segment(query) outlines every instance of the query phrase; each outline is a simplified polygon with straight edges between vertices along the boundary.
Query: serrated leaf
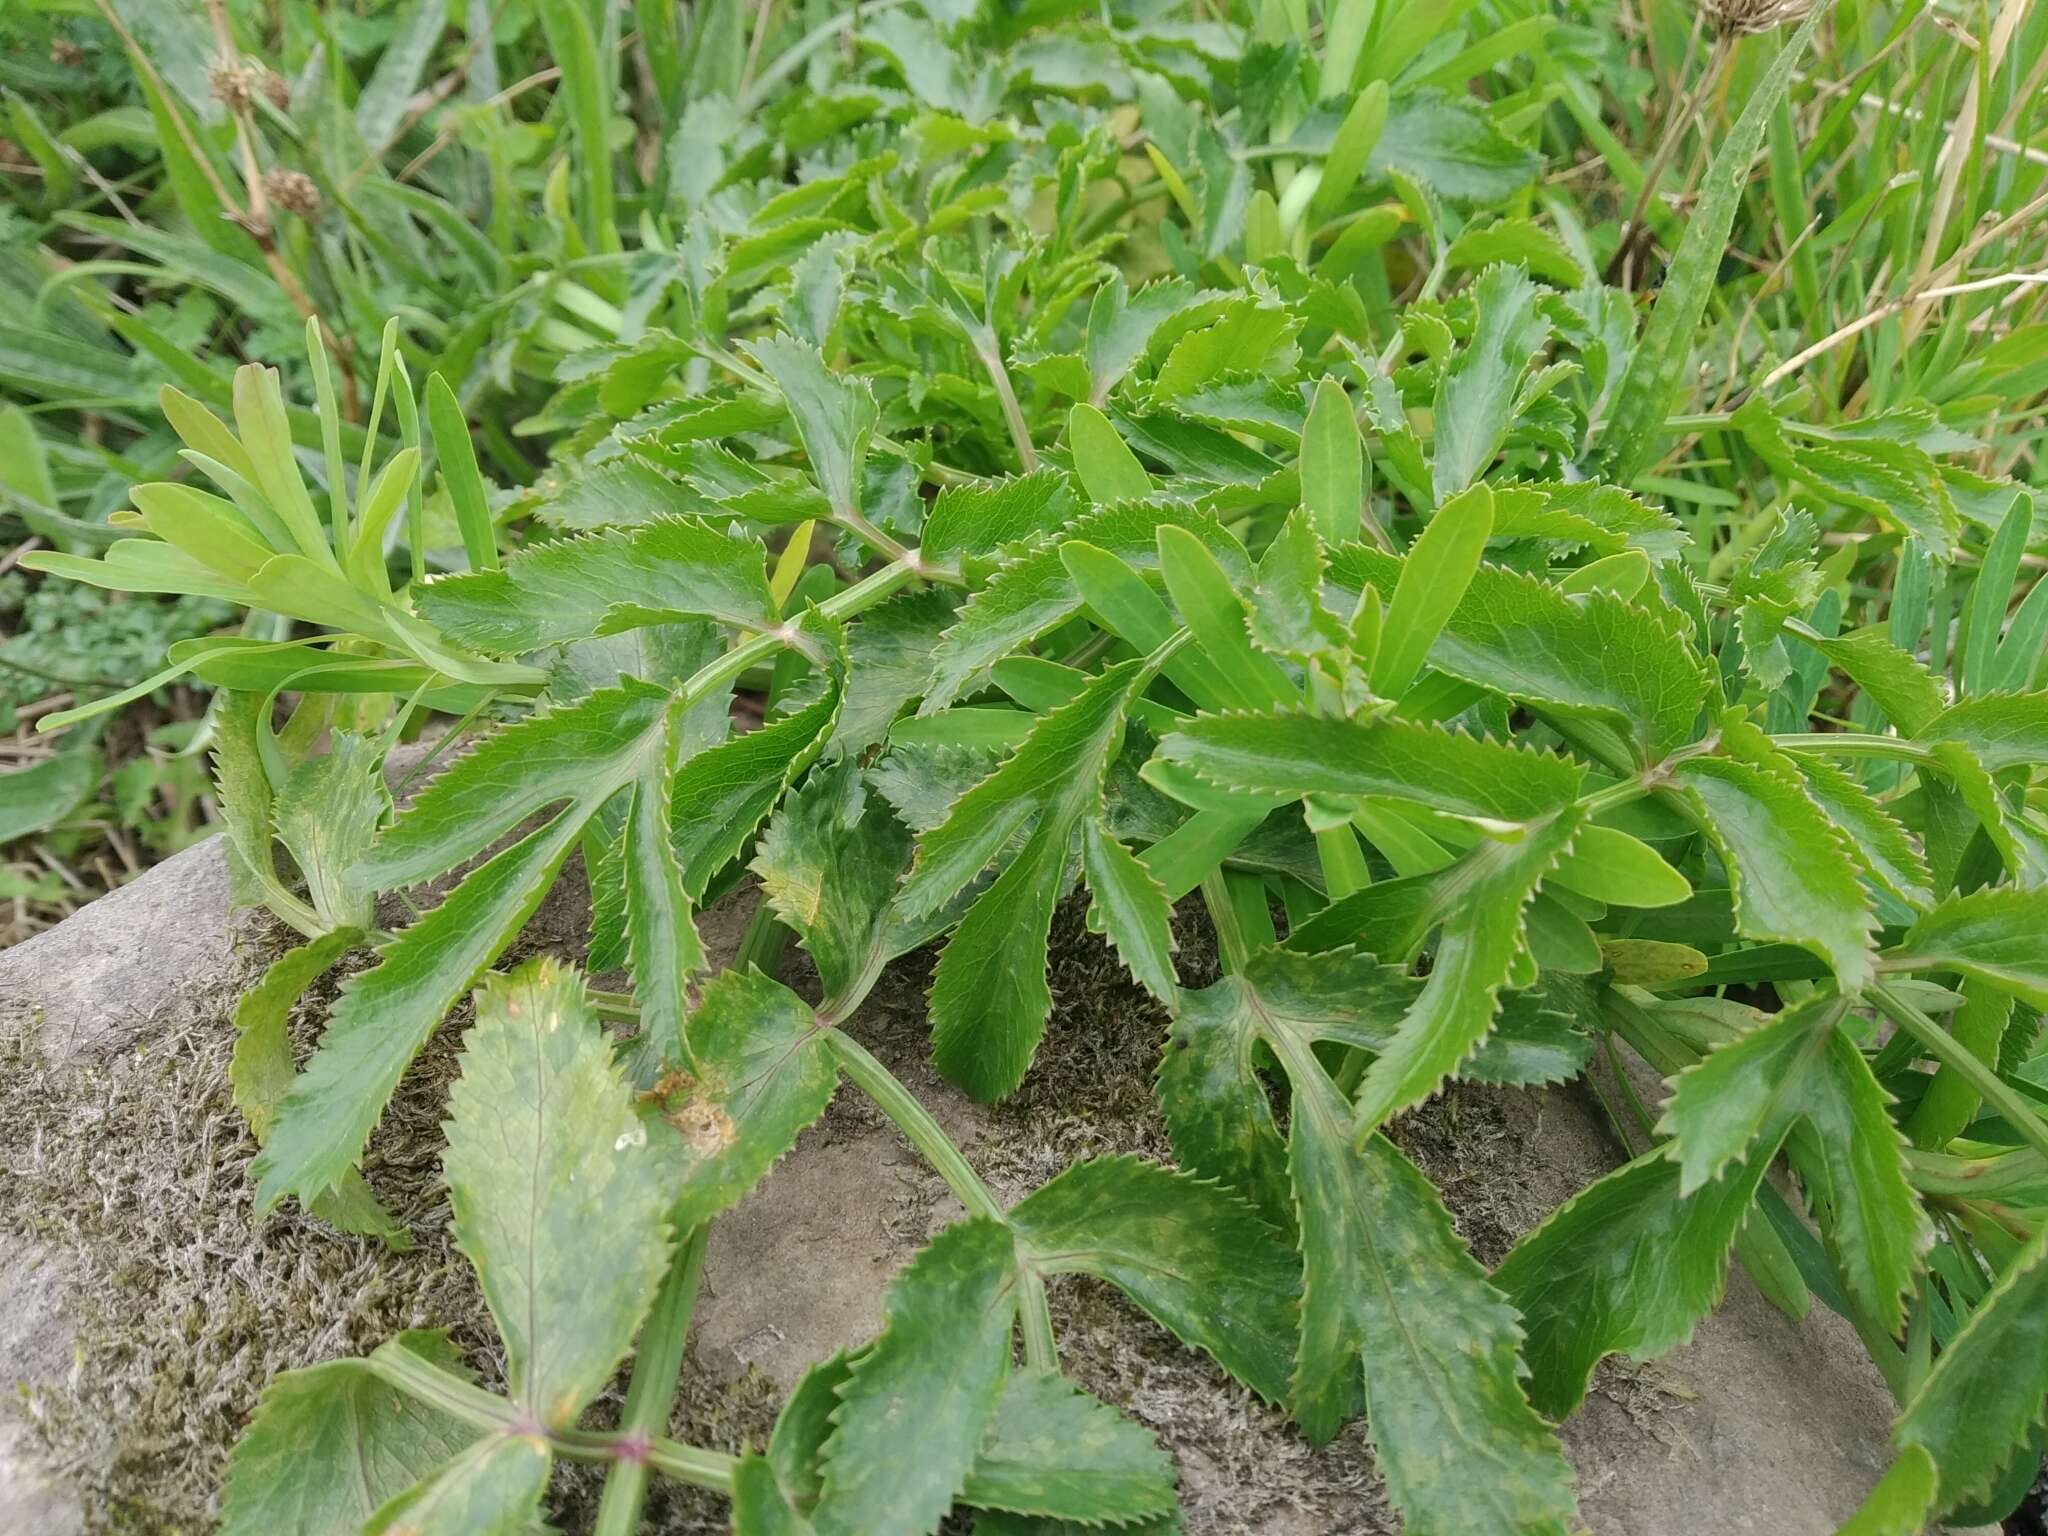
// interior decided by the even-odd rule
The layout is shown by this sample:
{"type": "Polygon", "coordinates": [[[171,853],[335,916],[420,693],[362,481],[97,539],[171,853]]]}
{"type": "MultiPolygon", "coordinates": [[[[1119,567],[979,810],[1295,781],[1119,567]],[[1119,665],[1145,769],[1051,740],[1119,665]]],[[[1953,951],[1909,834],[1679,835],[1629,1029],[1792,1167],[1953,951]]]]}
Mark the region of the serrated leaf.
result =
{"type": "Polygon", "coordinates": [[[1521,822],[1553,812],[1576,796],[1583,770],[1565,758],[1505,746],[1490,740],[1388,718],[1361,720],[1286,710],[1268,713],[1235,712],[1194,717],[1160,742],[1158,756],[1184,765],[1223,788],[1279,795],[1320,794],[1403,798],[1451,815],[1521,822]]]}
{"type": "Polygon", "coordinates": [[[898,910],[913,918],[931,914],[966,887],[1012,835],[1037,818],[1024,848],[966,913],[938,961],[929,998],[935,1062],[943,1074],[979,1099],[992,1100],[1014,1090],[1032,1058],[1052,1001],[1045,977],[1047,935],[1078,827],[1100,804],[1102,778],[1121,741],[1129,699],[1151,676],[1151,663],[1135,658],[1105,670],[1068,703],[1039,717],[1025,741],[999,769],[956,801],[945,822],[925,835],[898,900],[898,910]]]}
{"type": "Polygon", "coordinates": [[[315,1054],[284,1100],[276,1130],[251,1167],[258,1178],[257,1209],[266,1211],[287,1193],[315,1202],[343,1180],[409,1063],[459,996],[508,946],[537,906],[577,841],[582,822],[566,811],[471,873],[447,899],[383,948],[379,965],[345,983],[315,1054]]]}
{"type": "Polygon", "coordinates": [[[509,1389],[544,1426],[569,1428],[623,1359],[666,1270],[670,1248],[664,1223],[674,1168],[633,1112],[631,1091],[588,1004],[581,975],[544,958],[485,984],[477,999],[478,1020],[465,1039],[462,1074],[451,1091],[445,1166],[456,1243],[473,1265],[506,1347],[509,1389]]]}
{"type": "Polygon", "coordinates": [[[818,1536],[916,1536],[933,1530],[966,1483],[1002,1393],[1008,1372],[1018,1288],[1017,1257],[1009,1228],[987,1218],[955,1224],[942,1233],[892,1280],[884,1299],[887,1322],[873,1348],[859,1358],[841,1389],[832,1435],[825,1448],[823,1494],[811,1516],[818,1536]]]}
{"type": "Polygon", "coordinates": [[[2018,997],[2036,1009],[2048,1010],[2048,887],[2025,890],[1997,886],[1951,898],[1922,916],[1909,930],[1900,946],[1915,968],[1950,968],[2018,997]]]}
{"type": "Polygon", "coordinates": [[[1681,1167],[1662,1146],[1602,1178],[1568,1201],[1517,1243],[1494,1273],[1494,1281],[1521,1315],[1526,1332],[1523,1353],[1529,1369],[1529,1395],[1536,1408],[1554,1420],[1576,1411],[1599,1360],[1619,1351],[1646,1362],[1687,1341],[1699,1320],[1718,1305],[1725,1288],[1728,1254],[1778,1144],[1766,1137],[1740,1167],[1689,1196],[1680,1196],[1681,1167]]]}
{"type": "MultiPolygon", "coordinates": [[[[380,1379],[369,1359],[347,1359],[279,1374],[267,1385],[249,1427],[236,1443],[222,1494],[220,1536],[355,1536],[376,1511],[481,1437],[478,1430],[397,1390],[380,1379]]],[[[380,1347],[384,1351],[405,1349],[441,1365],[454,1366],[457,1356],[441,1334],[403,1333],[380,1347]]]]}
{"type": "Polygon", "coordinates": [[[921,592],[904,594],[867,612],[847,633],[847,675],[839,715],[827,746],[833,754],[857,753],[884,739],[909,701],[923,694],[930,676],[932,652],[955,618],[954,606],[943,589],[931,588],[921,592]]]}
{"type": "Polygon", "coordinates": [[[684,1021],[688,1012],[688,981],[705,961],[682,869],[671,844],[670,778],[665,757],[650,764],[650,770],[631,788],[621,841],[626,951],[641,1015],[642,1035],[657,1060],[672,1065],[684,1062],[684,1021]]]}
{"type": "Polygon", "coordinates": [[[880,417],[872,390],[865,381],[829,372],[819,349],[787,337],[773,337],[750,342],[748,350],[781,390],[816,477],[834,513],[860,510],[863,471],[869,443],[880,417]]]}
{"type": "MultiPolygon", "coordinates": [[[[955,622],[934,652],[931,676],[919,714],[932,715],[947,707],[990,665],[1072,616],[1081,606],[1080,594],[1061,557],[1061,539],[1048,539],[1016,555],[958,610],[955,622]]],[[[1232,577],[1248,583],[1250,570],[1214,517],[1190,506],[1160,502],[1108,506],[1073,521],[1066,536],[1090,543],[1143,571],[1157,567],[1157,530],[1164,525],[1188,528],[1220,558],[1240,563],[1232,577]]]]}
{"type": "MultiPolygon", "coordinates": [[[[1285,1146],[1275,1122],[1267,1087],[1259,1075],[1255,1053],[1258,1043],[1246,980],[1230,976],[1208,988],[1182,993],[1156,1077],[1156,1094],[1177,1161],[1193,1173],[1218,1180],[1247,1199],[1279,1231],[1293,1231],[1293,1195],[1287,1172],[1285,1146]]],[[[1391,1015],[1404,1005],[1408,990],[1396,969],[1368,964],[1368,974],[1392,991],[1391,1015]]],[[[1330,994],[1319,991],[1312,996],[1318,1002],[1330,994]]]]}
{"type": "Polygon", "coordinates": [[[1571,1470],[1553,1433],[1530,1405],[1521,1385],[1520,1329],[1514,1312],[1458,1238],[1429,1181],[1382,1135],[1354,1142],[1351,1110],[1310,1049],[1283,1036],[1270,1037],[1295,1089],[1288,1152],[1297,1197],[1304,1268],[1301,1333],[1292,1403],[1305,1434],[1319,1442],[1334,1433],[1362,1363],[1367,1417],[1377,1463],[1408,1531],[1429,1536],[1484,1530],[1564,1536],[1576,1518],[1571,1470]]]}
{"type": "Polygon", "coordinates": [[[1171,906],[1164,891],[1143,863],[1114,838],[1102,820],[1085,821],[1082,838],[1083,866],[1092,901],[1091,918],[1111,940],[1134,979],[1163,1002],[1171,1004],[1178,992],[1172,960],[1175,943],[1171,930],[1171,906]]]}
{"type": "Polygon", "coordinates": [[[2048,692],[1983,694],[1960,701],[1914,732],[1923,741],[1956,741],[1967,747],[1985,769],[1995,774],[2007,769],[2048,763],[2048,692]]]}
{"type": "Polygon", "coordinates": [[[1886,1472],[1854,1514],[1836,1530],[1835,1536],[1920,1536],[1936,1507],[1938,1473],[1932,1459],[1922,1446],[1909,1446],[1896,1457],[1886,1472]]]}
{"type": "Polygon", "coordinates": [[[920,553],[929,560],[943,563],[972,559],[988,559],[1009,546],[1026,543],[1066,526],[1083,508],[1069,476],[1055,469],[1042,469],[1032,473],[966,485],[950,485],[940,490],[925,520],[920,553]]]}
{"type": "Polygon", "coordinates": [[[644,1107],[677,1134],[681,1154],[667,1171],[670,1220],[677,1231],[690,1231],[739,1201],[793,1145],[799,1134],[822,1114],[837,1085],[837,1068],[821,1038],[823,1028],[807,1004],[780,983],[751,969],[724,972],[708,983],[687,1027],[687,1066],[666,1074],[643,1099],[644,1107]]]}
{"type": "Polygon", "coordinates": [[[1026,1371],[1012,1376],[1000,1399],[985,1442],[967,1479],[963,1501],[973,1506],[1093,1525],[1129,1522],[1170,1513],[1174,1507],[1175,1464],[1146,1430],[1050,1371],[1026,1371]]]}
{"type": "Polygon", "coordinates": [[[546,1441],[537,1435],[505,1433],[478,1440],[425,1482],[384,1506],[363,1528],[364,1536],[525,1536],[539,1520],[541,1499],[551,1470],[552,1456],[546,1441]]]}
{"type": "Polygon", "coordinates": [[[1892,1100],[1880,1085],[1861,1051],[1837,1028],[1826,1035],[1824,1055],[1808,1082],[1802,1110],[1810,1135],[1796,1135],[1792,1151],[1831,1243],[1847,1290],[1895,1337],[1906,1321],[1901,1298],[1915,1277],[1935,1234],[1903,1167],[1904,1142],[1887,1109],[1892,1100]]]}
{"type": "Polygon", "coordinates": [[[313,907],[329,924],[365,928],[373,921],[375,889],[356,872],[357,864],[367,853],[392,802],[381,771],[382,752],[374,742],[354,732],[335,731],[326,751],[295,765],[277,791],[271,812],[275,832],[305,879],[313,907]]]}
{"type": "MultiPolygon", "coordinates": [[[[363,938],[360,930],[345,928],[333,930],[281,955],[239,1000],[234,1014],[237,1036],[228,1072],[235,1102],[260,1146],[268,1137],[296,1072],[288,1030],[291,1009],[306,989],[363,938]]],[[[348,1169],[332,1190],[315,1200],[310,1207],[315,1215],[344,1231],[377,1237],[401,1252],[412,1245],[404,1230],[376,1199],[358,1170],[348,1169]]]]}
{"type": "Polygon", "coordinates": [[[951,917],[944,909],[927,920],[909,921],[891,909],[898,882],[912,855],[912,835],[878,796],[871,798],[858,764],[849,758],[815,770],[800,789],[786,797],[764,835],[751,865],[778,917],[795,931],[817,969],[826,1001],[853,995],[888,960],[929,940],[951,917]]]}
{"type": "Polygon", "coordinates": [[[779,1483],[767,1459],[752,1450],[740,1459],[733,1472],[732,1495],[732,1529],[735,1536],[811,1536],[813,1528],[779,1483]]]}
{"type": "Polygon", "coordinates": [[[1785,752],[1783,756],[1799,770],[1809,796],[1847,836],[1848,850],[1865,872],[1882,887],[1917,909],[1933,903],[1932,876],[1920,852],[1897,821],[1853,777],[1830,761],[1813,754],[1785,752]]]}
{"type": "Polygon", "coordinates": [[[684,887],[693,901],[700,900],[716,875],[737,857],[792,780],[816,759],[830,737],[842,699],[843,654],[837,629],[826,629],[836,654],[822,693],[798,710],[697,754],[681,764],[670,786],[672,842],[684,873],[684,887]]]}
{"type": "Polygon", "coordinates": [[[1793,1007],[1714,1050],[1674,1079],[1673,1092],[1656,1130],[1674,1138],[1674,1157],[1681,1169],[1680,1195],[1688,1196],[1720,1176],[1731,1164],[1745,1163],[1756,1142],[1768,1132],[1776,1139],[1801,1111],[1809,1093],[1809,1077],[1819,1069],[1844,1005],[1838,997],[1823,994],[1793,1007]]]}
{"type": "Polygon", "coordinates": [[[1552,324],[1538,302],[1541,291],[1522,267],[1498,266],[1484,272],[1469,293],[1475,312],[1472,335],[1439,376],[1434,405],[1436,432],[1432,470],[1433,491],[1439,504],[1473,483],[1494,458],[1513,423],[1519,383],[1548,340],[1552,324]]]}
{"type": "Polygon", "coordinates": [[[1882,626],[1854,631],[1837,637],[1808,639],[1832,664],[1846,674],[1902,733],[1918,734],[1948,706],[1945,684],[1913,657],[1893,644],[1882,626]]]}
{"type": "Polygon", "coordinates": [[[1045,1273],[1083,1272],[1107,1280],[1190,1347],[1201,1349],[1270,1402],[1285,1397],[1299,1275],[1278,1234],[1243,1200],[1217,1185],[1135,1157],[1119,1156],[1078,1163],[1015,1206],[1009,1215],[1023,1261],[1045,1273]]]}
{"type": "Polygon", "coordinates": [[[602,804],[637,776],[662,749],[668,695],[660,690],[634,685],[592,693],[575,705],[500,730],[421,794],[357,868],[359,877],[385,887],[421,881],[475,855],[537,813],[568,800],[553,817],[467,874],[445,900],[383,947],[379,965],[345,984],[318,1049],[282,1105],[275,1132],[254,1163],[260,1210],[291,1192],[310,1203],[335,1186],[357,1156],[401,1075],[451,1006],[517,936],[602,804]]]}
{"type": "Polygon", "coordinates": [[[1700,811],[1704,826],[1730,872],[1738,931],[1749,938],[1795,944],[1827,960],[1844,992],[1853,993],[1868,985],[1875,975],[1870,943],[1876,922],[1840,835],[1808,794],[1794,770],[1722,758],[1698,758],[1678,765],[1673,780],[1700,811]]]}
{"type": "MultiPolygon", "coordinates": [[[[1304,659],[1347,644],[1346,628],[1321,602],[1323,560],[1318,536],[1306,511],[1291,512],[1259,561],[1257,582],[1246,604],[1246,624],[1252,642],[1265,651],[1304,659]]],[[[1287,687],[1282,697],[1295,695],[1297,690],[1287,687]]]]}
{"type": "Polygon", "coordinates": [[[2037,1234],[2010,1260],[1994,1287],[1943,1351],[1894,1427],[1894,1443],[1903,1450],[1917,1447],[1931,1457],[1938,1474],[1937,1514],[1986,1493],[2015,1451],[2041,1423],[2048,1396],[2048,1230],[2037,1234]]]}
{"type": "Polygon", "coordinates": [[[617,528],[529,547],[500,568],[432,579],[415,590],[418,612],[451,640],[476,650],[509,655],[653,624],[700,617],[756,629],[772,629],[781,621],[767,583],[764,546],[689,517],[663,516],[629,528],[617,528]]]}
{"type": "Polygon", "coordinates": [[[1531,828],[1519,842],[1483,843],[1456,866],[1460,873],[1457,902],[1444,919],[1426,983],[1394,1035],[1361,1080],[1356,1100],[1357,1135],[1374,1131],[1390,1117],[1425,1100],[1475,1052],[1492,1026],[1501,990],[1523,965],[1533,974],[1524,916],[1536,888],[1571,844],[1585,813],[1574,805],[1531,828]]]}

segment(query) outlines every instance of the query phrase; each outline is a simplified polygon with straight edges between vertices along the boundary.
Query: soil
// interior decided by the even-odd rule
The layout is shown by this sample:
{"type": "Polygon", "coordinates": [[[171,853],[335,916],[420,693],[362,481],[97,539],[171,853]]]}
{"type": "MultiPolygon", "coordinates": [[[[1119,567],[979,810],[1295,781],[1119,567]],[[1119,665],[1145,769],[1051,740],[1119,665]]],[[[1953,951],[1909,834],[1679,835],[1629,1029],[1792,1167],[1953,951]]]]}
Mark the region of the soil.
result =
{"type": "MultiPolygon", "coordinates": [[[[0,957],[0,1371],[21,1393],[0,1415],[0,1530],[182,1534],[208,1529],[227,1452],[274,1372],[368,1349],[403,1327],[446,1326],[488,1381],[502,1370],[472,1274],[449,1244],[438,1172],[441,1111],[466,1015],[450,1019],[407,1079],[370,1148],[370,1182],[417,1235],[414,1251],[399,1256],[289,1212],[254,1221],[246,1166],[255,1151],[229,1100],[224,1076],[235,996],[284,943],[267,917],[229,915],[222,853],[209,842],[0,957]]],[[[1726,1304],[1684,1348],[1649,1367],[1609,1361],[1583,1410],[1564,1427],[1588,1528],[1602,1536],[1820,1536],[1846,1517],[1883,1470],[1890,1401],[1846,1326],[1821,1309],[1797,1323],[1770,1308],[1737,1272],[1726,1304]]],[[[714,1229],[673,1433],[727,1450],[763,1440],[780,1396],[812,1361],[872,1336],[887,1278],[960,1209],[892,1127],[852,1089],[846,1089],[764,1184],[714,1229]]],[[[1075,1378],[1152,1427],[1180,1462],[1186,1532],[1366,1536],[1395,1530],[1360,1426],[1312,1451],[1271,1411],[1100,1285],[1072,1279],[1052,1288],[1063,1356],[1075,1378]]],[[[1005,1201],[1019,1197],[1076,1158],[1115,1151],[1167,1156],[1149,1088],[1164,1021],[1069,909],[1053,935],[1055,1015],[1034,1069],[1016,1098],[992,1109],[970,1103],[931,1073],[923,1021],[924,957],[899,964],[849,1027],[926,1102],[1005,1201]]],[[[1622,1158],[1576,1091],[1510,1092],[1460,1086],[1398,1123],[1396,1136],[1441,1186],[1466,1238],[1489,1264],[1548,1210],[1622,1158]]],[[[582,953],[586,920],[580,871],[571,867],[514,953],[582,953]]],[[[723,1531],[723,1501],[669,1485],[649,1507],[651,1531],[723,1531]]],[[[557,1479],[550,1515],[567,1531],[586,1528],[598,1485],[587,1468],[557,1479]]],[[[703,918],[714,960],[735,947],[752,898],[746,891],[703,918]]],[[[315,1039],[332,985],[301,1007],[301,1047],[315,1039]]],[[[1183,958],[1199,960],[1204,933],[1184,923],[1183,958]]],[[[805,986],[803,958],[793,955],[786,979],[805,986]]],[[[617,1386],[592,1422],[616,1410],[617,1386]]]]}

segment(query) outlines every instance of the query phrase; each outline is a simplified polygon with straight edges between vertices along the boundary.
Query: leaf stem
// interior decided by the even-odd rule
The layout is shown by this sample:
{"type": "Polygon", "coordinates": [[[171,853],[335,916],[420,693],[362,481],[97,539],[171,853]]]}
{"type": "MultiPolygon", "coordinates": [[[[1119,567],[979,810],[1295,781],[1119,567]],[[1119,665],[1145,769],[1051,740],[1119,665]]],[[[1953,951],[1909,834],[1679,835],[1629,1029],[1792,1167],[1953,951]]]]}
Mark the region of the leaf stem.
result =
{"type": "Polygon", "coordinates": [[[2035,1150],[2048,1157],[2048,1123],[2026,1100],[2008,1086],[1995,1071],[1953,1035],[1890,988],[1881,984],[1870,993],[1877,1007],[1899,1027],[1915,1037],[1940,1062],[1954,1071],[2007,1120],[2013,1130],[2035,1150]]]}
{"type": "Polygon", "coordinates": [[[995,389],[1013,444],[1017,449],[1024,473],[1033,473],[1039,467],[1034,445],[997,342],[991,334],[984,345],[977,345],[976,349],[995,389]]]}
{"type": "Polygon", "coordinates": [[[1924,745],[1904,738],[1867,733],[1847,732],[1823,732],[1819,733],[1793,733],[1773,735],[1774,744],[1783,749],[1810,751],[1835,755],[1887,757],[1917,764],[1933,762],[1932,756],[1924,745]]]}
{"type": "MultiPolygon", "coordinates": [[[[1007,1222],[1006,1212],[954,1142],[919,1100],[876,1058],[843,1031],[832,1028],[822,1036],[848,1077],[894,1122],[921,1155],[925,1157],[972,1216],[1007,1222]]],[[[1028,1270],[1024,1277],[1022,1317],[1026,1359],[1035,1368],[1057,1370],[1056,1346],[1042,1278],[1028,1270]]]]}
{"type": "MultiPolygon", "coordinates": [[[[619,1427],[627,1446],[639,1435],[651,1453],[654,1437],[668,1425],[702,1270],[708,1226],[698,1226],[679,1245],[641,1335],[619,1427]]],[[[621,1455],[615,1459],[606,1479],[592,1536],[633,1536],[639,1529],[652,1457],[621,1455]]]]}
{"type": "Polygon", "coordinates": [[[640,1455],[650,1464],[681,1481],[727,1493],[731,1492],[736,1457],[662,1437],[642,1442],[606,1432],[536,1429],[517,1405],[402,1348],[386,1348],[368,1356],[368,1363],[380,1378],[401,1391],[487,1433],[529,1433],[545,1439],[554,1454],[566,1460],[590,1463],[616,1462],[624,1453],[640,1455]]]}

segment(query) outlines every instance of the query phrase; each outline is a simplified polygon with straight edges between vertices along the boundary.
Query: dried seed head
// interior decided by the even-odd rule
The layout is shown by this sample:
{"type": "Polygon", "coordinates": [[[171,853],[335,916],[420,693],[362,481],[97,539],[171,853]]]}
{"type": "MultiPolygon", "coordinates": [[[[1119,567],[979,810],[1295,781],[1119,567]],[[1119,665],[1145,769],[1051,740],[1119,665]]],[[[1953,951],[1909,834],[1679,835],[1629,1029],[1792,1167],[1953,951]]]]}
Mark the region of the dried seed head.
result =
{"type": "Polygon", "coordinates": [[[1800,20],[1813,8],[1814,0],[1702,0],[1702,9],[1721,31],[1737,33],[1759,33],[1771,30],[1783,24],[1800,20]]]}
{"type": "Polygon", "coordinates": [[[52,63],[61,67],[72,67],[78,64],[83,57],[83,49],[75,42],[65,37],[57,37],[52,40],[50,47],[50,58],[52,63]]]}
{"type": "Polygon", "coordinates": [[[239,60],[223,58],[215,62],[209,69],[209,84],[212,95],[232,112],[239,112],[247,108],[260,79],[258,71],[239,60]]]}
{"type": "Polygon", "coordinates": [[[272,106],[281,112],[289,108],[291,96],[291,87],[288,81],[275,70],[264,70],[260,88],[272,106]]]}
{"type": "Polygon", "coordinates": [[[311,177],[302,172],[275,167],[264,174],[264,191],[275,206],[310,220],[318,215],[322,206],[322,198],[317,186],[311,177]]]}

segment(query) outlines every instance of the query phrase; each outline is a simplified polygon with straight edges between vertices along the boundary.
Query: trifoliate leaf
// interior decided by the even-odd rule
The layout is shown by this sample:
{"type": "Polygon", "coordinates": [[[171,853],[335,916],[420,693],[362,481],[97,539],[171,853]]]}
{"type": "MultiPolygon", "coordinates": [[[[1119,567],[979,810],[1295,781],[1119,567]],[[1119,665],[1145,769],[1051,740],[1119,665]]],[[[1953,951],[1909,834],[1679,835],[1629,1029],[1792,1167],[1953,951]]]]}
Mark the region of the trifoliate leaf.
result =
{"type": "Polygon", "coordinates": [[[1093,1525],[1126,1523],[1173,1512],[1175,1465],[1146,1429],[1048,1371],[1026,1371],[1012,1376],[1000,1399],[985,1442],[967,1479],[963,1502],[977,1507],[1093,1525]]]}
{"type": "Polygon", "coordinates": [[[986,1436],[1008,1374],[1018,1290],[1017,1258],[1008,1226],[977,1218],[946,1229],[891,1282],[884,1300],[887,1322],[874,1347],[857,1359],[841,1391],[832,1434],[825,1448],[823,1494],[811,1516],[818,1536],[917,1536],[932,1531],[963,1488],[986,1436]]]}
{"type": "Polygon", "coordinates": [[[416,591],[420,613],[451,639],[477,650],[509,655],[653,624],[700,617],[757,629],[773,628],[780,620],[765,577],[765,550],[760,544],[687,517],[664,517],[646,523],[530,547],[496,570],[474,571],[427,582],[416,591]]]}
{"type": "MultiPolygon", "coordinates": [[[[366,1359],[345,1359],[277,1375],[265,1389],[252,1422],[237,1443],[227,1473],[221,1508],[221,1536],[353,1536],[382,1505],[399,1495],[481,1437],[478,1430],[389,1386],[366,1359]]],[[[380,1347],[383,1351],[406,1349],[443,1366],[456,1366],[456,1354],[440,1333],[403,1333],[380,1347]]]]}
{"type": "Polygon", "coordinates": [[[1520,1329],[1515,1314],[1455,1233],[1432,1185],[1388,1140],[1376,1134],[1356,1143],[1351,1109],[1308,1047],[1284,1037],[1271,1037],[1294,1087],[1288,1154],[1298,1202],[1304,1272],[1301,1331],[1292,1402],[1296,1417],[1312,1441],[1333,1435],[1363,1366],[1366,1411],[1377,1463],[1408,1531],[1438,1536],[1481,1530],[1564,1536],[1576,1519],[1571,1470],[1553,1433],[1533,1409],[1521,1385],[1520,1329]]]}
{"type": "Polygon", "coordinates": [[[1298,1282],[1296,1269],[1277,1233],[1242,1199],[1215,1184],[1127,1155],[1076,1164],[1011,1209],[1010,1218],[1024,1262],[1046,1273],[1081,1272],[1107,1280],[1190,1347],[1201,1349],[1271,1402],[1285,1396],[1298,1282]]]}
{"type": "Polygon", "coordinates": [[[1843,839],[1807,793],[1795,770],[1774,758],[1760,764],[1724,758],[1696,758],[1679,765],[1672,777],[1702,814],[1704,826],[1730,872],[1738,930],[1747,938],[1796,944],[1826,959],[1845,993],[1860,991],[1875,975],[1869,940],[1876,923],[1843,839]]]}
{"type": "Polygon", "coordinates": [[[506,1347],[508,1380],[513,1396],[549,1428],[570,1427],[624,1357],[666,1270],[670,1248],[664,1223],[673,1181],[672,1162],[633,1112],[632,1096],[585,996],[581,975],[542,959],[505,978],[492,978],[478,994],[478,1022],[466,1037],[462,1075],[451,1092],[446,1171],[456,1241],[474,1267],[506,1347]]]}
{"type": "Polygon", "coordinates": [[[752,969],[723,972],[707,984],[686,1029],[688,1065],[665,1074],[641,1102],[680,1139],[679,1167],[668,1170],[671,1220],[677,1231],[690,1231],[739,1201],[793,1145],[799,1134],[821,1116],[837,1085],[837,1069],[822,1040],[822,1028],[809,1006],[780,983],[752,969]]]}

